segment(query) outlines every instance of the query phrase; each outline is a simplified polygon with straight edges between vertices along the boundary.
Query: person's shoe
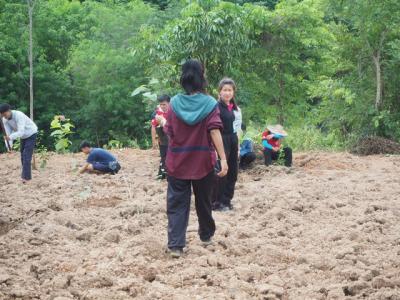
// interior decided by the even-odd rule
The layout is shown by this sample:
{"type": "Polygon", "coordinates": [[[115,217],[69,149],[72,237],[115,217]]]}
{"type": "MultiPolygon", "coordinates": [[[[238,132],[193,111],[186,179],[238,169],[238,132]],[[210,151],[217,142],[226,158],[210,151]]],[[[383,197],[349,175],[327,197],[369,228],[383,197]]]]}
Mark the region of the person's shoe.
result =
{"type": "Polygon", "coordinates": [[[212,206],[212,210],[214,211],[218,211],[220,209],[221,205],[220,203],[213,203],[212,206]]]}
{"type": "Polygon", "coordinates": [[[222,212],[226,212],[231,210],[232,209],[228,206],[221,205],[221,206],[216,209],[215,210],[215,211],[222,212]]]}
{"type": "Polygon", "coordinates": [[[183,249],[181,248],[170,248],[169,251],[171,257],[174,258],[180,258],[183,254],[183,249]]]}
{"type": "Polygon", "coordinates": [[[213,244],[212,238],[208,238],[208,239],[201,240],[203,246],[205,247],[209,246],[213,244]]]}

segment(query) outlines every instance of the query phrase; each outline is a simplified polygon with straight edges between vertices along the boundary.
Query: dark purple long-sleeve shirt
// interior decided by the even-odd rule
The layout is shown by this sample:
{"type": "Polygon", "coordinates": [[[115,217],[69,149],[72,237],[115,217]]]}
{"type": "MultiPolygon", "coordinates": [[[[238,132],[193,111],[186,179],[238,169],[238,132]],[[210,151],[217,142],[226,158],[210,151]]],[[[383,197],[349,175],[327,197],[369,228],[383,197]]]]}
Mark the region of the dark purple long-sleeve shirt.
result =
{"type": "Polygon", "coordinates": [[[194,125],[189,125],[178,118],[174,111],[170,109],[167,115],[167,122],[163,130],[169,135],[169,146],[166,161],[167,170],[169,175],[179,179],[184,179],[197,180],[202,178],[209,174],[213,170],[216,163],[216,153],[211,138],[210,131],[214,129],[222,129],[223,127],[218,106],[216,106],[214,110],[204,119],[200,122],[194,125]]]}

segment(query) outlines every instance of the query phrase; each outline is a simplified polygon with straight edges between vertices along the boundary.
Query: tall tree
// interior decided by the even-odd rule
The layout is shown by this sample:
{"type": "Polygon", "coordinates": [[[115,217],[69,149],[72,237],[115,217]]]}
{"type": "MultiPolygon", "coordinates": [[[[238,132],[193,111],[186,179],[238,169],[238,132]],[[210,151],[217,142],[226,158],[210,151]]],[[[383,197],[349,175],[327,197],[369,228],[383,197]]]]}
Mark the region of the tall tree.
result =
{"type": "Polygon", "coordinates": [[[28,52],[29,60],[29,91],[30,99],[29,103],[30,109],[30,117],[33,121],[34,117],[33,112],[33,104],[34,106],[33,99],[33,13],[35,5],[35,0],[27,0],[28,9],[29,25],[29,48],[28,52]]]}
{"type": "Polygon", "coordinates": [[[385,96],[385,72],[384,67],[389,57],[387,54],[391,41],[399,37],[398,28],[400,25],[400,2],[396,0],[368,1],[362,0],[350,0],[336,1],[330,0],[330,4],[334,9],[338,20],[346,25],[349,34],[353,35],[353,46],[358,47],[355,55],[359,62],[361,69],[369,70],[363,66],[366,62],[372,65],[375,79],[375,89],[374,106],[376,110],[382,110],[385,96]]]}
{"type": "Polygon", "coordinates": [[[155,49],[158,60],[162,65],[166,63],[174,66],[189,58],[196,58],[202,61],[211,84],[215,85],[222,76],[227,75],[234,65],[239,63],[241,57],[251,46],[251,41],[248,34],[247,29],[243,21],[245,18],[244,11],[240,6],[231,3],[214,1],[200,1],[189,4],[182,12],[182,16],[168,24],[160,37],[155,49]]]}

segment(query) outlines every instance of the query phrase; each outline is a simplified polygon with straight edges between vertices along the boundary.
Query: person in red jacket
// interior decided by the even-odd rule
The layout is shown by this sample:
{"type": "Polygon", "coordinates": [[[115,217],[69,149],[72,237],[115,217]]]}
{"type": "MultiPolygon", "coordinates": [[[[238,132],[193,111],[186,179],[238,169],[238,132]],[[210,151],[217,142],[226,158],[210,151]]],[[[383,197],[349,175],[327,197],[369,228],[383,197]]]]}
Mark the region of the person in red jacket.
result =
{"type": "Polygon", "coordinates": [[[181,84],[186,93],[174,96],[171,101],[164,130],[168,135],[169,141],[166,163],[168,178],[167,205],[168,229],[168,247],[172,257],[179,258],[183,253],[183,249],[186,244],[186,230],[188,225],[190,210],[190,204],[192,188],[195,196],[195,204],[199,225],[198,235],[205,246],[210,244],[216,229],[214,220],[212,216],[211,202],[216,162],[216,150],[221,160],[221,169],[218,175],[222,177],[227,174],[228,168],[221,134],[222,124],[217,101],[212,97],[206,94],[205,90],[207,85],[202,64],[196,60],[189,60],[182,65],[181,84]]]}
{"type": "Polygon", "coordinates": [[[274,126],[268,126],[266,130],[262,135],[262,144],[264,148],[265,165],[271,165],[273,160],[278,160],[281,154],[283,149],[285,164],[286,167],[291,167],[292,163],[292,149],[288,147],[285,147],[282,149],[282,139],[288,135],[281,125],[276,125],[274,126]]]}
{"type": "Polygon", "coordinates": [[[152,142],[153,150],[159,148],[160,156],[159,173],[158,171],[157,179],[165,179],[167,174],[165,164],[168,146],[168,138],[163,129],[166,121],[166,117],[169,109],[170,97],[167,95],[163,95],[158,97],[159,105],[153,114],[151,124],[151,128],[152,142]]]}

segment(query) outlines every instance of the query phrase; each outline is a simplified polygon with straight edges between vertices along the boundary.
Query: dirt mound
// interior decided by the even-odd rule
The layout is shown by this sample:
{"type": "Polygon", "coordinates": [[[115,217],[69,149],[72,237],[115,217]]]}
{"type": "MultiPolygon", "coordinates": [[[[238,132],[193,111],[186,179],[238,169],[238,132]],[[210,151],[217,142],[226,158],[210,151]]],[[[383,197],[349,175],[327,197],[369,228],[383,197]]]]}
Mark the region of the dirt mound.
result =
{"type": "Polygon", "coordinates": [[[384,138],[380,137],[376,137],[370,136],[371,137],[366,137],[359,140],[354,146],[351,151],[354,154],[360,155],[364,155],[389,154],[400,154],[400,144],[394,141],[384,138]]]}
{"type": "Polygon", "coordinates": [[[354,169],[356,166],[352,159],[352,157],[348,155],[342,153],[338,154],[334,153],[308,153],[304,154],[296,154],[294,160],[294,166],[302,168],[309,170],[309,169],[324,170],[337,170],[354,169]]]}

